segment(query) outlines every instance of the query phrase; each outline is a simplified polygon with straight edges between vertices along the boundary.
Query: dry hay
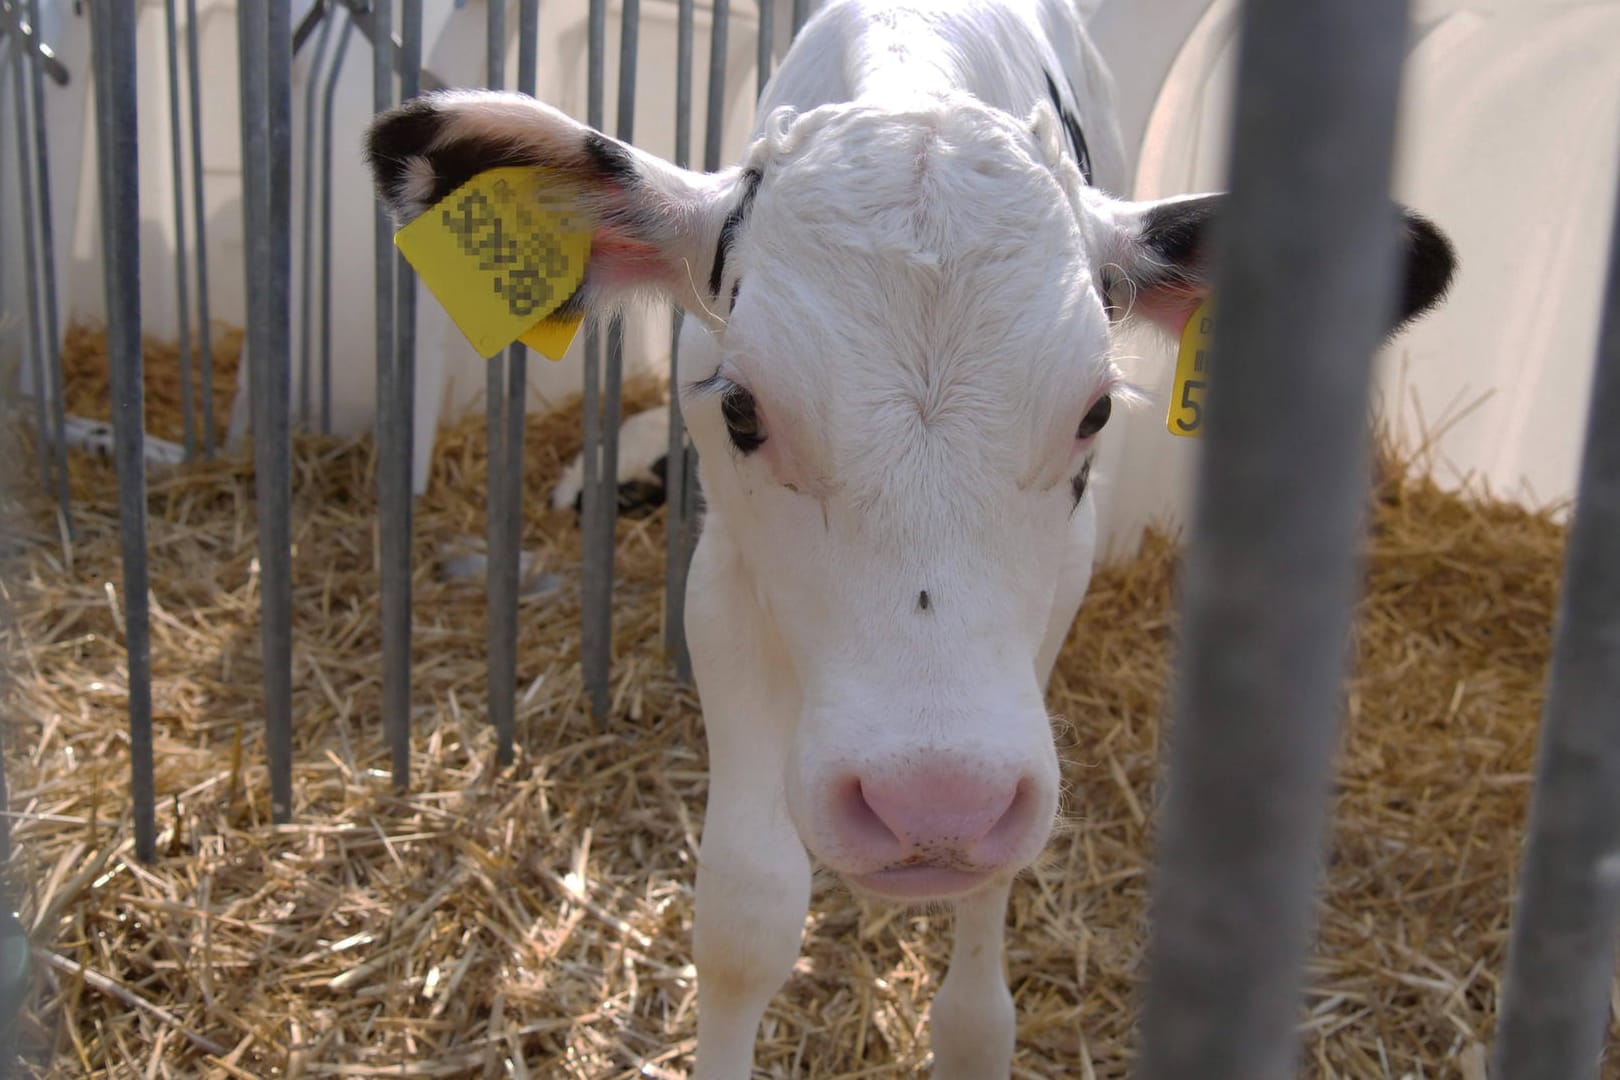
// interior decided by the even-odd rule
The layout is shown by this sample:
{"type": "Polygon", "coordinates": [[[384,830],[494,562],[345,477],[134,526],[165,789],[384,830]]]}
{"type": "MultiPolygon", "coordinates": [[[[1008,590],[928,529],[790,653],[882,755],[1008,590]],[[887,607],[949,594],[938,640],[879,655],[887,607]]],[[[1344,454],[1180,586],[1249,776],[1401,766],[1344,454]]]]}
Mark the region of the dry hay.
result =
{"type": "MultiPolygon", "coordinates": [[[[133,862],[127,801],[128,750],[111,465],[81,456],[72,463],[81,537],[64,567],[44,516],[8,577],[17,681],[5,731],[22,917],[36,944],[39,990],[27,1040],[43,1076],[680,1076],[690,1064],[695,996],[687,951],[706,758],[693,693],[673,681],[661,652],[662,515],[619,524],[613,721],[603,732],[585,714],[578,671],[577,526],[572,514],[545,509],[548,486],[577,446],[577,406],[528,421],[524,543],[569,584],[521,606],[517,765],[498,770],[485,714],[485,613],[481,581],[442,581],[435,569],[440,543],[482,533],[485,454],[477,418],[441,433],[429,490],[416,506],[412,792],[391,793],[379,719],[376,535],[370,443],[299,438],[294,475],[296,825],[270,827],[261,730],[252,472],[242,461],[207,463],[151,476],[152,623],[160,859],[150,868],[133,862]]],[[[1480,498],[1455,498],[1387,461],[1378,485],[1334,845],[1305,1027],[1311,1077],[1478,1077],[1492,1027],[1564,534],[1544,516],[1480,498]]],[[[1008,961],[1020,1019],[1017,1077],[1126,1076],[1143,942],[1153,786],[1173,628],[1174,544],[1153,534],[1137,560],[1099,572],[1054,677],[1050,704],[1062,715],[1072,824],[1013,893],[1008,961]]],[[[765,1020],[757,1056],[763,1076],[914,1076],[927,1061],[926,1008],[947,952],[946,917],[864,906],[819,877],[802,960],[765,1020]]]]}

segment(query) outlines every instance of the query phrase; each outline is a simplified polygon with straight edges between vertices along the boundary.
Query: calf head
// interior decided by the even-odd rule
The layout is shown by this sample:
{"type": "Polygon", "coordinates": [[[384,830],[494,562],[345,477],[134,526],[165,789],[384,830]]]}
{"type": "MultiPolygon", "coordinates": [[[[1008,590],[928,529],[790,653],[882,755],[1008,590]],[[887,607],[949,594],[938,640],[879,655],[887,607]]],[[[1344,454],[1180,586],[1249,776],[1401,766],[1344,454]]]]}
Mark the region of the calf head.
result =
{"type": "MultiPolygon", "coordinates": [[[[1129,394],[1109,354],[1112,323],[1141,316],[1177,333],[1206,293],[1204,243],[1219,195],[1130,204],[1088,189],[1060,149],[1061,126],[1047,106],[1018,119],[962,96],[878,107],[860,102],[771,115],[740,166],[710,175],[686,171],[587,129],[547,106],[518,95],[459,92],[423,97],[378,119],[367,146],[381,195],[404,223],[478,172],[501,165],[537,165],[570,177],[596,214],[591,265],[568,310],[593,313],[642,292],[679,302],[709,329],[700,347],[686,354],[685,413],[701,456],[710,527],[727,529],[756,601],[789,659],[802,702],[784,783],[797,832],[818,858],[857,884],[891,896],[947,897],[1029,864],[1047,842],[1058,804],[1058,764],[1043,698],[1042,644],[1051,626],[1066,627],[1060,581],[1091,533],[1085,479],[1098,433],[1129,394]]],[[[1450,247],[1434,228],[1406,215],[1407,281],[1394,325],[1433,305],[1451,277],[1450,247]]]]}

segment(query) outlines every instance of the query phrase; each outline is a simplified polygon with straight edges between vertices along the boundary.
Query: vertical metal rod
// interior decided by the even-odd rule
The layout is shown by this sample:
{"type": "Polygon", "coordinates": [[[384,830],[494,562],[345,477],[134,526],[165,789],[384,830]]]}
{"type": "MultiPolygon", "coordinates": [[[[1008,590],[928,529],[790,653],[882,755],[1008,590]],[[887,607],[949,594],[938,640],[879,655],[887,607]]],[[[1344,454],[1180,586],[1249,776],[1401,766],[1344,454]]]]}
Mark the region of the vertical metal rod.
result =
{"type": "Polygon", "coordinates": [[[247,280],[255,284],[249,291],[248,357],[252,399],[261,601],[261,639],[272,820],[280,824],[292,820],[290,433],[290,273],[291,26],[289,0],[243,0],[238,10],[247,280]]]}
{"type": "Polygon", "coordinates": [[[331,269],[332,215],[333,124],[335,96],[354,26],[354,19],[346,7],[338,5],[330,17],[343,19],[331,65],[328,71],[323,92],[321,158],[320,300],[321,312],[320,351],[320,432],[330,435],[332,428],[331,401],[331,312],[333,288],[331,269]]]}
{"type": "Polygon", "coordinates": [[[12,39],[12,66],[18,157],[19,194],[22,206],[26,289],[29,363],[32,374],[41,483],[48,489],[53,487],[52,433],[48,419],[48,376],[45,357],[49,346],[49,329],[44,325],[43,302],[40,292],[38,217],[33,184],[36,174],[32,157],[34,146],[31,136],[27,78],[28,42],[19,32],[12,39]]]}
{"type": "MultiPolygon", "coordinates": [[[[507,566],[520,556],[508,552],[511,521],[522,512],[511,500],[507,445],[507,354],[522,356],[522,346],[516,343],[506,352],[489,359],[486,365],[486,441],[488,457],[486,495],[486,621],[488,664],[488,694],[490,722],[497,734],[497,763],[504,766],[514,761],[514,727],[516,683],[516,594],[507,587],[507,566]]],[[[486,85],[492,89],[505,89],[507,8],[505,0],[486,0],[486,85]]],[[[526,382],[526,364],[519,386],[526,382]]],[[[514,464],[521,470],[521,454],[514,464]]]]}
{"type": "MultiPolygon", "coordinates": [[[[594,717],[605,726],[610,703],[615,529],[618,505],[617,486],[618,428],[620,423],[624,336],[622,318],[617,312],[611,317],[606,338],[606,362],[601,374],[600,411],[590,408],[587,418],[587,453],[596,456],[595,485],[586,489],[588,527],[585,538],[586,575],[584,613],[591,630],[589,640],[594,644],[584,669],[594,717]]],[[[623,0],[620,25],[616,137],[625,143],[633,140],[640,0],[623,0]]]]}
{"type": "MultiPolygon", "coordinates": [[[[399,363],[398,255],[392,242],[393,224],[379,203],[375,221],[376,367],[376,471],[379,493],[379,563],[382,636],[382,724],[390,749],[394,787],[403,789],[408,782],[408,753],[401,762],[399,732],[409,732],[410,688],[410,465],[407,450],[412,417],[400,414],[402,372],[399,363]]],[[[393,0],[374,0],[371,9],[374,109],[379,114],[394,105],[393,0]]]]}
{"type": "MultiPolygon", "coordinates": [[[[408,787],[410,776],[411,663],[413,494],[415,407],[416,277],[403,255],[395,254],[394,309],[396,324],[391,380],[379,383],[378,407],[382,426],[391,430],[387,454],[379,454],[378,473],[389,477],[383,484],[381,555],[383,570],[384,729],[390,752],[393,785],[401,791],[408,787]]],[[[422,14],[421,0],[401,0],[400,55],[400,101],[416,96],[420,89],[422,14]]],[[[389,23],[379,7],[378,38],[387,36],[389,23]]]]}
{"type": "Polygon", "coordinates": [[[305,97],[301,242],[300,302],[299,423],[307,431],[311,426],[314,371],[312,335],[314,319],[313,302],[314,224],[317,212],[315,201],[315,181],[317,165],[318,95],[317,84],[337,17],[336,9],[328,7],[319,32],[314,53],[310,61],[305,97]]]}
{"type": "Polygon", "coordinates": [[[181,118],[180,49],[175,0],[165,0],[164,6],[170,137],[170,154],[175,243],[175,275],[177,334],[181,387],[183,444],[186,461],[196,456],[196,413],[190,333],[189,283],[187,270],[184,154],[181,118]]]}
{"type": "Polygon", "coordinates": [[[810,0],[793,0],[792,9],[792,30],[795,38],[800,31],[810,15],[810,0]]]}
{"type": "Polygon", "coordinates": [[[112,385],[123,575],[123,604],[127,657],[131,758],[131,779],[136,857],[146,863],[155,858],[155,804],[153,766],[145,469],[143,457],[144,415],[140,298],[135,23],[134,4],[105,4],[92,10],[92,43],[94,58],[99,190],[109,361],[112,385]]]}
{"type": "MultiPolygon", "coordinates": [[[[679,677],[690,680],[690,665],[686,650],[684,618],[686,580],[690,549],[688,538],[690,522],[685,510],[686,456],[691,453],[681,414],[679,348],[684,312],[678,308],[673,312],[669,385],[669,431],[665,472],[666,588],[664,636],[666,653],[673,658],[679,677]]],[[[677,19],[677,60],[675,134],[675,163],[682,168],[689,167],[691,146],[694,30],[693,21],[694,0],[679,0],[677,19]]]]}
{"type": "MultiPolygon", "coordinates": [[[[44,352],[53,426],[51,441],[54,451],[56,496],[65,534],[71,538],[74,534],[68,479],[65,428],[65,394],[55,261],[55,243],[43,75],[44,61],[37,49],[29,49],[36,164],[39,196],[38,222],[41,256],[39,265],[43,300],[43,325],[47,347],[44,352]]],[[[27,17],[36,34],[40,25],[39,0],[27,0],[27,17]]]]}
{"type": "Polygon", "coordinates": [[[705,171],[717,171],[720,167],[724,117],[726,70],[727,66],[727,37],[729,17],[729,0],[712,0],[712,15],[704,167],[705,171]]]}
{"type": "Polygon", "coordinates": [[[773,58],[776,5],[775,0],[759,0],[759,20],[757,46],[756,98],[762,96],[771,74],[773,58]]]}
{"type": "MultiPolygon", "coordinates": [[[[607,551],[602,550],[602,523],[605,513],[602,496],[602,450],[604,433],[600,397],[602,368],[601,337],[597,320],[591,317],[586,323],[583,370],[582,595],[581,659],[583,682],[590,699],[592,715],[600,721],[605,719],[609,703],[611,613],[604,620],[598,609],[611,605],[611,532],[607,551]]],[[[606,0],[590,0],[588,23],[587,124],[600,131],[604,129],[605,34],[606,0]]]]}
{"type": "Polygon", "coordinates": [[[1213,242],[1218,319],[1211,362],[1220,374],[1213,396],[1187,559],[1182,650],[1175,687],[1168,793],[1160,829],[1139,1079],[1278,1080],[1294,1076],[1301,975],[1312,935],[1316,870],[1325,836],[1340,687],[1356,585],[1360,514],[1367,485],[1366,416],[1370,360],[1394,309],[1397,220],[1388,194],[1407,9],[1404,0],[1251,0],[1244,6],[1235,107],[1230,201],[1213,242]]]}
{"type": "MultiPolygon", "coordinates": [[[[528,352],[521,343],[514,343],[502,357],[491,358],[486,373],[486,435],[489,453],[489,488],[487,498],[487,544],[486,595],[489,656],[489,706],[491,723],[497,734],[497,763],[507,765],[515,759],[515,720],[517,613],[521,551],[522,493],[528,352]]],[[[519,0],[519,27],[518,90],[533,95],[537,84],[538,0],[519,0]]],[[[492,89],[504,86],[507,12],[504,0],[495,0],[487,10],[486,77],[492,89]]]]}
{"type": "Polygon", "coordinates": [[[1573,521],[1567,548],[1556,637],[1541,730],[1537,768],[1497,1039],[1495,1076],[1502,1080],[1580,1080],[1599,1076],[1620,925],[1620,708],[1620,545],[1620,439],[1609,420],[1620,407],[1620,201],[1617,197],[1603,316],[1573,521]]]}
{"type": "Polygon", "coordinates": [[[187,56],[192,182],[198,310],[198,363],[201,379],[201,411],[203,452],[208,458],[213,455],[216,445],[213,381],[212,333],[209,301],[206,216],[203,180],[201,93],[197,0],[187,0],[187,56]]]}

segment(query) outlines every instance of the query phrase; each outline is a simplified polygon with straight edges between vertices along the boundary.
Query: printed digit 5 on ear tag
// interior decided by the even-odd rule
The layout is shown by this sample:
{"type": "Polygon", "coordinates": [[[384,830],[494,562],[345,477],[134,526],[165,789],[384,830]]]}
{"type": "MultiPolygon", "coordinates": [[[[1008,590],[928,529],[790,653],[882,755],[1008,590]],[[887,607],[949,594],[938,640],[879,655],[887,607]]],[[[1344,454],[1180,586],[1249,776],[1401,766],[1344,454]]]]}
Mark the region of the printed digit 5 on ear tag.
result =
{"type": "Polygon", "coordinates": [[[1209,350],[1214,320],[1210,302],[1207,298],[1196,309],[1184,328],[1181,336],[1167,420],[1167,429],[1172,435],[1200,438],[1203,430],[1205,396],[1210,376],[1209,350]]]}
{"type": "Polygon", "coordinates": [[[395,234],[395,244],[481,356],[491,358],[518,339],[553,360],[560,360],[580,325],[580,317],[553,318],[558,309],[573,296],[583,281],[590,254],[594,222],[576,197],[577,188],[545,170],[529,167],[502,167],[478,174],[395,234]]]}

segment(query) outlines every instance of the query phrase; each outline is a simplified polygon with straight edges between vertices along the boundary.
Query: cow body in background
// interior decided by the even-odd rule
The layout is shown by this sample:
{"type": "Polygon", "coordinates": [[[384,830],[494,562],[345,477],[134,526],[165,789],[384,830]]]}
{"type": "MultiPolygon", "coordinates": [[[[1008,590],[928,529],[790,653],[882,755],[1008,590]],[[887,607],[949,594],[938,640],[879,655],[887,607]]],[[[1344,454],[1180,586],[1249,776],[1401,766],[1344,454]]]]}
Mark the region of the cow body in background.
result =
{"type": "MultiPolygon", "coordinates": [[[[713,175],[680,170],[518,95],[461,91],[415,100],[379,119],[367,147],[383,199],[407,222],[483,169],[524,164],[560,171],[581,187],[597,216],[590,269],[568,310],[597,313],[640,293],[684,305],[682,407],[699,453],[706,516],[688,582],[687,633],[709,738],[711,778],[697,886],[695,947],[699,984],[698,1077],[748,1076],[758,1022],[797,958],[815,858],[860,890],[900,901],[951,901],[957,914],[953,960],[931,1008],[936,1077],[1008,1076],[1016,1023],[1002,968],[1002,927],[1010,881],[1046,846],[1058,809],[1059,768],[1042,691],[1090,577],[1096,521],[1086,487],[1097,432],[1129,395],[1109,354],[1113,324],[1143,317],[1177,333],[1205,294],[1205,238],[1219,195],[1131,204],[1107,193],[1125,174],[1106,73],[1065,0],[957,0],[945,3],[844,1],[828,5],[804,29],[762,98],[756,136],[738,165],[713,175]]],[[[1408,273],[1397,323],[1433,304],[1450,278],[1450,247],[1433,227],[1407,214],[1408,273]]]]}

